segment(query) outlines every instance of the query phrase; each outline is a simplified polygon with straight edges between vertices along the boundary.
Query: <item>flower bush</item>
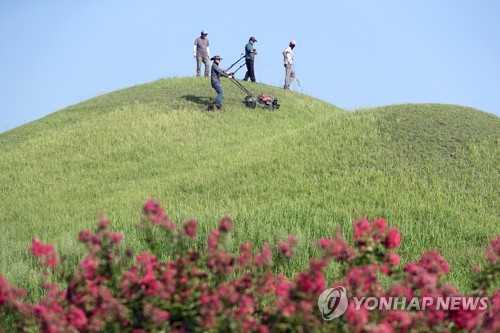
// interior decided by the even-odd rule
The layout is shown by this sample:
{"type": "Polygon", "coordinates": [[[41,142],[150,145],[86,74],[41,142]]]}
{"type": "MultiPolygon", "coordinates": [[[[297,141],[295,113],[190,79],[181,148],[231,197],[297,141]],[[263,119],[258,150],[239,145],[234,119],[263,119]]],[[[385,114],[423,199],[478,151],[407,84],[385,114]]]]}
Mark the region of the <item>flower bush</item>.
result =
{"type": "Polygon", "coordinates": [[[151,200],[144,205],[143,218],[139,224],[150,251],[134,255],[131,249],[122,249],[123,235],[110,231],[109,221],[101,219],[96,231],[82,230],[77,239],[87,247],[87,254],[71,274],[63,273],[61,262],[64,258],[58,257],[53,246],[34,239],[30,249],[44,271],[44,297],[37,303],[25,302],[26,293],[11,285],[0,275],[0,311],[16,320],[18,331],[38,330],[42,332],[327,332],[335,331],[364,332],[404,332],[447,331],[496,332],[500,331],[500,290],[490,290],[497,284],[500,265],[500,236],[493,240],[486,251],[488,265],[482,269],[474,267],[475,275],[473,296],[487,298],[487,308],[480,310],[461,307],[445,310],[434,304],[426,309],[357,309],[353,297],[400,297],[411,298],[463,296],[452,286],[441,281],[451,268],[435,249],[424,253],[419,261],[400,266],[400,257],[393,251],[401,244],[401,234],[397,228],[388,226],[384,219],[369,221],[365,218],[353,223],[354,232],[352,242],[345,240],[338,229],[332,238],[320,238],[317,243],[321,256],[310,259],[308,267],[292,278],[273,273],[273,267],[280,261],[292,260],[297,239],[293,235],[274,246],[266,243],[258,250],[251,241],[240,245],[240,253],[228,253],[224,247],[224,239],[234,225],[228,217],[223,218],[216,229],[209,232],[206,247],[202,250],[194,248],[192,240],[197,237],[197,221],[191,220],[180,226],[172,222],[158,202],[151,200]],[[349,302],[344,315],[326,322],[317,307],[318,297],[325,288],[342,286],[346,289],[349,302]],[[323,271],[333,261],[341,263],[343,272],[338,279],[327,284],[323,271]],[[173,248],[170,257],[158,250],[158,235],[173,248]],[[387,284],[380,283],[382,276],[390,277],[387,284]],[[66,281],[62,285],[52,281],[66,281]]]}

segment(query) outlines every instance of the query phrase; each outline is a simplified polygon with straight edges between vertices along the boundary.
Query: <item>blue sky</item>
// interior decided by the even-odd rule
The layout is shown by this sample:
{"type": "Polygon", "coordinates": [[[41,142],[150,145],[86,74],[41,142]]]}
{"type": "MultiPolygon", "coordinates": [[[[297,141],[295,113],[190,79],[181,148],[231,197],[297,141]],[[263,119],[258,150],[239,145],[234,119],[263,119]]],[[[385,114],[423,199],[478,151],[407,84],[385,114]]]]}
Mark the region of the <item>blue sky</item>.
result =
{"type": "MultiPolygon", "coordinates": [[[[66,107],[105,93],[163,78],[191,76],[195,74],[195,62],[192,56],[192,44],[203,28],[209,31],[211,55],[220,54],[224,59],[221,66],[227,66],[239,58],[250,36],[256,36],[258,53],[255,64],[257,81],[282,87],[284,78],[281,52],[292,38],[296,40],[295,57],[298,82],[291,89],[319,98],[348,110],[399,103],[440,103],[466,105],[500,116],[500,0],[414,0],[275,1],[176,1],[78,0],[70,1],[0,0],[0,132],[14,128],[66,107]]],[[[236,77],[245,75],[242,67],[236,77]]],[[[207,91],[214,92],[207,82],[207,91]]]]}

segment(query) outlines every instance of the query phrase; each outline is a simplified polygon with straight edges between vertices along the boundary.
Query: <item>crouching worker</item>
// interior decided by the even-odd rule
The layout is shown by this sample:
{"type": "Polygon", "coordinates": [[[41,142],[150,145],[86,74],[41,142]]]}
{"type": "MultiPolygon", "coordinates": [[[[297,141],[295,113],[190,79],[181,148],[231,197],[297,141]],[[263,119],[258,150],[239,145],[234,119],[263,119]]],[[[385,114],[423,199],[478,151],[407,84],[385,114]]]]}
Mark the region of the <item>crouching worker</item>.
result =
{"type": "Polygon", "coordinates": [[[217,93],[217,95],[210,106],[209,105],[208,110],[222,109],[222,103],[224,99],[224,95],[220,81],[220,76],[226,77],[230,79],[233,77],[232,73],[226,73],[219,68],[219,64],[222,59],[220,56],[216,55],[210,59],[213,63],[211,69],[211,84],[214,89],[217,93]]]}

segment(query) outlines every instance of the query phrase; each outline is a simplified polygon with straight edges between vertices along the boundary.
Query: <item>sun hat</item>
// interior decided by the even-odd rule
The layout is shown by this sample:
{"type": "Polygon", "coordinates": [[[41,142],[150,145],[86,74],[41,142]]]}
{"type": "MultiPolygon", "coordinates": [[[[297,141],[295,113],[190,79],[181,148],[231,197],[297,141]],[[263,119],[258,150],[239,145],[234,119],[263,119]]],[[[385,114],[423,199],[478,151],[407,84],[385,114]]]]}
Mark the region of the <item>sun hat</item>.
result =
{"type": "Polygon", "coordinates": [[[220,59],[218,60],[223,60],[223,58],[222,58],[218,55],[213,56],[210,60],[215,60],[220,59]]]}

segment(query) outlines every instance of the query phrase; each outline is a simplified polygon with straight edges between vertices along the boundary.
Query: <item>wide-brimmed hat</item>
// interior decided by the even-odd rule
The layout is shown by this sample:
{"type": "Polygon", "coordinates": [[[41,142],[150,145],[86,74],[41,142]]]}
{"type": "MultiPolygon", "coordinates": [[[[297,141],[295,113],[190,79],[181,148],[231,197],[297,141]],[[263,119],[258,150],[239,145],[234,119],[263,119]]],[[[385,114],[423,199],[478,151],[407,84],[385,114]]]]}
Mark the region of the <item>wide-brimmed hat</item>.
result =
{"type": "Polygon", "coordinates": [[[257,39],[256,41],[255,37],[252,36],[252,38],[251,36],[249,40],[252,41],[257,42],[257,39]]]}
{"type": "Polygon", "coordinates": [[[218,60],[216,59],[220,60],[223,60],[223,58],[222,58],[218,55],[213,56],[210,60],[218,60]]]}

